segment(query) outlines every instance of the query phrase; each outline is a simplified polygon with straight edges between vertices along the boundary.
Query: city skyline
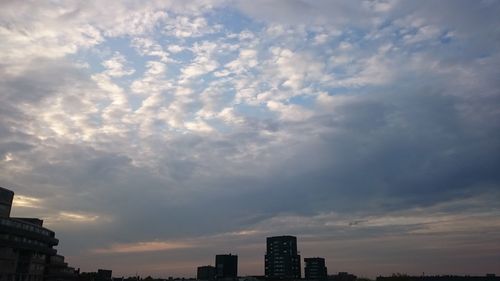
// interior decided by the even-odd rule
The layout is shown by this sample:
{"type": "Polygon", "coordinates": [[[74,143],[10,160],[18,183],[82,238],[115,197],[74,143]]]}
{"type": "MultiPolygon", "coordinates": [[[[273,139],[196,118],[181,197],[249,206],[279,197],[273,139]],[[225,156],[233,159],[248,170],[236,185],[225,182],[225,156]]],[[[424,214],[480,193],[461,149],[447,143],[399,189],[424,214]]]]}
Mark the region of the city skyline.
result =
{"type": "Polygon", "coordinates": [[[380,0],[340,1],[318,0],[289,0],[69,1],[0,1],[0,186],[15,191],[12,217],[38,217],[61,240],[57,248],[67,263],[88,272],[103,267],[120,276],[196,276],[197,266],[212,264],[216,253],[238,254],[239,275],[264,275],[265,237],[292,235],[298,238],[300,257],[323,257],[330,273],[342,271],[370,277],[395,273],[481,275],[500,272],[500,172],[500,30],[500,2],[493,0],[450,0],[436,1],[380,0]]]}
{"type": "MultiPolygon", "coordinates": [[[[92,272],[84,272],[68,265],[65,261],[65,257],[59,253],[54,247],[60,244],[54,232],[44,227],[41,219],[32,217],[26,218],[12,217],[11,213],[14,194],[11,190],[0,187],[0,279],[8,281],[121,281],[125,279],[140,280],[144,278],[137,273],[133,276],[112,277],[112,270],[102,268],[92,272]]],[[[320,281],[357,281],[357,276],[344,271],[340,271],[334,274],[327,270],[325,259],[321,257],[304,257],[304,275],[302,275],[301,258],[296,236],[281,235],[266,238],[266,253],[264,257],[264,275],[238,274],[238,255],[230,254],[215,254],[215,266],[210,265],[196,266],[196,279],[191,276],[187,277],[191,280],[212,281],[216,280],[235,281],[247,277],[260,280],[277,281],[307,280],[320,281]]],[[[423,272],[421,276],[412,276],[405,273],[394,273],[389,277],[377,276],[375,280],[384,279],[393,279],[409,277],[416,279],[427,277],[437,281],[449,277],[461,279],[471,275],[427,275],[423,272]]],[[[499,279],[494,273],[488,273],[482,276],[474,276],[474,279],[492,281],[499,279]]],[[[170,276],[157,279],[162,280],[184,279],[185,277],[174,277],[170,276]]],[[[149,275],[144,280],[155,280],[149,275]]],[[[358,280],[366,280],[365,276],[358,280]]]]}

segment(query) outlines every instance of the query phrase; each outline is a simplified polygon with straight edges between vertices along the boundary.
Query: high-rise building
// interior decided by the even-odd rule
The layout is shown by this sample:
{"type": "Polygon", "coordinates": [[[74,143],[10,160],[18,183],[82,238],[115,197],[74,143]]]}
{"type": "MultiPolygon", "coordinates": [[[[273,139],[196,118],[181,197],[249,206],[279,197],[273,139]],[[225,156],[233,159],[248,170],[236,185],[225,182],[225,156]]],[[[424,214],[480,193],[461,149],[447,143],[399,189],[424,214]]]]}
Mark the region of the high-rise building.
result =
{"type": "Polygon", "coordinates": [[[232,279],[237,278],[238,256],[236,255],[228,254],[224,254],[222,255],[216,255],[215,268],[216,266],[216,278],[219,279],[232,279]]]}
{"type": "Polygon", "coordinates": [[[43,221],[36,218],[22,218],[10,217],[10,211],[12,204],[14,192],[0,187],[0,281],[55,281],[70,280],[76,276],[76,271],[65,263],[63,256],[57,255],[57,251],[53,247],[57,245],[59,241],[55,237],[55,232],[43,227],[43,221]]]}
{"type": "Polygon", "coordinates": [[[268,237],[266,241],[265,270],[265,275],[267,278],[280,279],[290,279],[301,278],[301,259],[297,249],[297,238],[293,236],[276,236],[274,237],[268,237]]]}
{"type": "Polygon", "coordinates": [[[315,257],[313,258],[304,258],[305,266],[305,279],[312,280],[326,280],[327,278],[327,268],[325,265],[325,258],[315,257]]]}
{"type": "Polygon", "coordinates": [[[214,266],[206,265],[208,266],[201,266],[197,268],[197,279],[200,280],[214,280],[216,275],[216,270],[214,266]]]}

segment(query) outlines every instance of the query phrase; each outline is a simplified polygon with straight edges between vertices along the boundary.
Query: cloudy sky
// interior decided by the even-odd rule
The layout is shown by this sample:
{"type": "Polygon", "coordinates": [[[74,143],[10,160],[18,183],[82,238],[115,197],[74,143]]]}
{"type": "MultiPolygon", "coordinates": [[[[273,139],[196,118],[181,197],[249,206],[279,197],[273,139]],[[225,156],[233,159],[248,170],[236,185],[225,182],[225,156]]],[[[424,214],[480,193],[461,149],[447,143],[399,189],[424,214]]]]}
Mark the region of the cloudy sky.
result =
{"type": "Polygon", "coordinates": [[[214,254],[238,253],[240,274],[263,274],[265,236],[288,234],[297,235],[302,257],[325,256],[330,273],[348,271],[364,277],[403,271],[412,274],[481,274],[500,271],[500,1],[322,1],[279,0],[125,1],[5,1],[0,1],[0,185],[16,191],[13,216],[41,217],[61,240],[58,248],[70,264],[85,271],[108,268],[116,275],[194,276],[197,265],[214,264],[214,254]]]}

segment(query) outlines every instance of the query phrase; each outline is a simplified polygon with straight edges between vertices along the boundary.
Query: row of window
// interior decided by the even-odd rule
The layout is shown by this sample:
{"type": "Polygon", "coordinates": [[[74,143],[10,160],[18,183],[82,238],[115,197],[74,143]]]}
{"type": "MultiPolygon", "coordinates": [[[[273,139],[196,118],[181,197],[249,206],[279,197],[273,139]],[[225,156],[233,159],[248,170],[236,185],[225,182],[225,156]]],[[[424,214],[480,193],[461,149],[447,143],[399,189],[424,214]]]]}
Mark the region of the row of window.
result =
{"type": "Polygon", "coordinates": [[[49,231],[42,228],[31,225],[7,219],[0,219],[0,224],[3,225],[20,229],[22,229],[41,234],[45,236],[50,236],[50,232],[49,231]]]}
{"type": "Polygon", "coordinates": [[[44,269],[45,269],[45,265],[41,264],[32,263],[31,265],[30,263],[30,272],[35,273],[35,272],[39,273],[43,273],[44,269]]]}
{"type": "Polygon", "coordinates": [[[2,239],[9,240],[16,242],[28,243],[29,244],[45,247],[49,247],[48,245],[42,242],[24,237],[22,237],[11,235],[10,236],[7,234],[0,234],[0,238],[2,239]]]}

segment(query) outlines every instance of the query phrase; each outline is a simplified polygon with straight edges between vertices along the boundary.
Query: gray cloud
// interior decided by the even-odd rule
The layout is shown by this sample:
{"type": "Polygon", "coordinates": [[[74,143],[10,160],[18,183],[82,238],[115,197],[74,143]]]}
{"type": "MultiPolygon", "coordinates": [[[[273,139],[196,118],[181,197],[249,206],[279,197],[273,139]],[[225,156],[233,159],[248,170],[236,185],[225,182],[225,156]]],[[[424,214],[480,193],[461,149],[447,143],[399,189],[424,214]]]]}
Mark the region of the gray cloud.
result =
{"type": "Polygon", "coordinates": [[[91,5],[70,4],[62,15],[43,14],[47,7],[34,11],[31,23],[24,12],[0,22],[7,47],[18,47],[27,57],[5,52],[6,62],[0,66],[0,184],[37,203],[38,208],[21,204],[13,209],[16,216],[41,216],[61,239],[60,249],[73,265],[89,270],[107,266],[119,274],[192,275],[196,265],[212,263],[213,254],[232,251],[240,254],[244,273],[261,274],[264,236],[287,233],[299,235],[303,255],[322,255],[332,262],[332,272],[347,270],[366,275],[396,271],[448,273],[460,264],[464,274],[494,272],[499,250],[494,241],[499,229],[498,216],[500,149],[499,107],[498,4],[485,1],[478,3],[462,1],[442,2],[366,1],[361,8],[347,2],[314,1],[236,2],[234,7],[259,24],[253,31],[242,30],[240,41],[223,26],[221,35],[196,33],[196,38],[156,38],[159,49],[167,55],[166,41],[184,46],[175,61],[162,62],[153,55],[133,53],[132,41],[152,35],[170,14],[209,18],[226,9],[218,2],[203,1],[197,4],[135,5],[114,4],[115,17],[106,17],[91,5]],[[118,38],[131,46],[120,46],[124,64],[131,67],[131,77],[112,77],[94,64],[116,48],[118,38]],[[191,65],[215,65],[218,76],[197,73],[197,81],[183,80],[180,73],[191,65]],[[13,39],[29,37],[39,43],[40,51],[13,39]],[[53,23],[66,24],[69,29],[87,27],[79,33],[68,33],[66,28],[54,28],[53,23]],[[44,28],[27,28],[22,33],[18,23],[24,21],[44,28]],[[160,243],[162,251],[143,250],[149,243],[160,243]],[[223,75],[230,61],[239,74],[223,75]],[[312,38],[320,33],[326,36],[323,47],[312,38]],[[136,255],[112,250],[120,247],[137,250],[136,255]],[[151,86],[140,93],[134,90],[134,83],[151,86]],[[241,59],[243,48],[256,63],[241,59]],[[272,36],[270,29],[277,24],[286,25],[272,36]],[[335,35],[326,32],[333,27],[343,31],[335,35]],[[128,17],[144,19],[135,22],[128,17]]]}

